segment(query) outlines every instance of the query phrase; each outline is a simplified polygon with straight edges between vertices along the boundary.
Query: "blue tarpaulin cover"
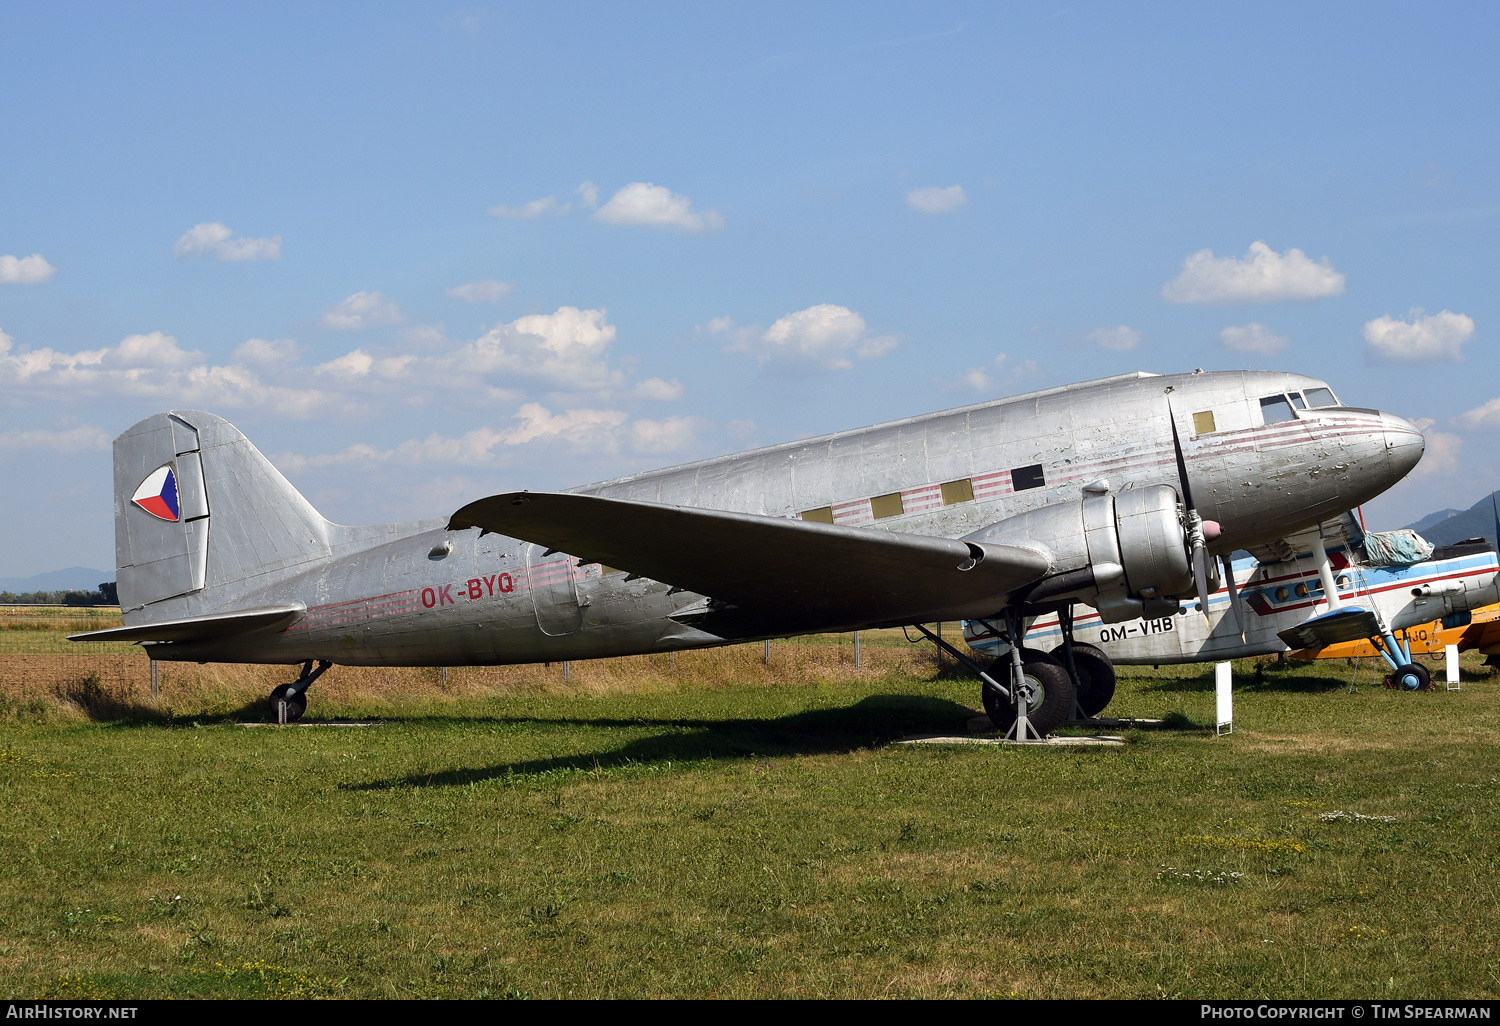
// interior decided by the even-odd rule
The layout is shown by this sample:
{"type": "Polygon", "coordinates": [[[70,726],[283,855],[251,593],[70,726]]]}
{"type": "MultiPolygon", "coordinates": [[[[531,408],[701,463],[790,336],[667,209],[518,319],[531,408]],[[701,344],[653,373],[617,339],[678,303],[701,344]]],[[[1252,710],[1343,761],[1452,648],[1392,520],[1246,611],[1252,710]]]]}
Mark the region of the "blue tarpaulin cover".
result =
{"type": "Polygon", "coordinates": [[[1428,559],[1434,550],[1434,546],[1412,530],[1402,529],[1388,532],[1376,532],[1366,534],[1363,541],[1368,563],[1377,566],[1408,566],[1428,559]]]}

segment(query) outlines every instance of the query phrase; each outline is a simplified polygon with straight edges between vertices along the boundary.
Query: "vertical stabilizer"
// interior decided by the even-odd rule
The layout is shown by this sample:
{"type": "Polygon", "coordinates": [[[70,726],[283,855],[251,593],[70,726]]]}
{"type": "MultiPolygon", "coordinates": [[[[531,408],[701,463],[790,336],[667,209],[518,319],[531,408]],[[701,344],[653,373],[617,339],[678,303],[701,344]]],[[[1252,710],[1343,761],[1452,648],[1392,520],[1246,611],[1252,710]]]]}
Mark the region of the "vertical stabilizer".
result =
{"type": "Polygon", "coordinates": [[[122,609],[127,613],[168,600],[171,614],[208,611],[242,593],[304,569],[330,556],[329,525],[251,443],[226,420],[200,411],[174,411],[149,417],[114,440],[114,483],[118,591],[122,609]]]}

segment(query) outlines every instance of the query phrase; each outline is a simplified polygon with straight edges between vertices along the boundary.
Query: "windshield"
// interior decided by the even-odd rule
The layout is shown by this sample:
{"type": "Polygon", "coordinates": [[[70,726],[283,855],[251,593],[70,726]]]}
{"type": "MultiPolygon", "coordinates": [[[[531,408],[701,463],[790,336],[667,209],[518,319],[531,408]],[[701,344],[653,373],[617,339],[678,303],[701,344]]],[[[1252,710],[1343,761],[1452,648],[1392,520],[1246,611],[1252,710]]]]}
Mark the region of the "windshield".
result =
{"type": "Polygon", "coordinates": [[[1296,419],[1291,405],[1285,395],[1276,395],[1260,399],[1264,422],[1267,425],[1296,419]]]}
{"type": "Polygon", "coordinates": [[[1309,407],[1314,408],[1330,407],[1339,405],[1338,401],[1328,388],[1313,388],[1305,391],[1306,400],[1309,407]]]}

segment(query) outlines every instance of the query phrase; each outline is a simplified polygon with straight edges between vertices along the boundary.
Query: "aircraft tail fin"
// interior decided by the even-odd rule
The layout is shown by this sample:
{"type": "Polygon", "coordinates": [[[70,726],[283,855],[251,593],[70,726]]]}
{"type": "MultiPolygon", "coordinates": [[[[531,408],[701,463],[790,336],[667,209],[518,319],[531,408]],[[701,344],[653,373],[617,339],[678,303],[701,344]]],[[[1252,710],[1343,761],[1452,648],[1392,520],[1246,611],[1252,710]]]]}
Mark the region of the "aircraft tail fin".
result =
{"type": "Polygon", "coordinates": [[[113,450],[118,599],[126,615],[156,603],[165,603],[158,616],[174,617],[218,609],[262,585],[302,571],[330,556],[332,527],[241,432],[222,418],[200,411],[184,410],[158,414],[142,421],[115,438],[113,450]]]}

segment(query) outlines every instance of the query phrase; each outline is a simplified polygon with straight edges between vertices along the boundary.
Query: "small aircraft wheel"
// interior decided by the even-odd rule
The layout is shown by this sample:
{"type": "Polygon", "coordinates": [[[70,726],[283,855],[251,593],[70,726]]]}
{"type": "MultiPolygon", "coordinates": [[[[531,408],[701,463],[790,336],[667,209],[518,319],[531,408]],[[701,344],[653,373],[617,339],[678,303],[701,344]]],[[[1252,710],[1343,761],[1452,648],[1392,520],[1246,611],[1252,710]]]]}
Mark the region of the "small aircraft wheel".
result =
{"type": "Polygon", "coordinates": [[[1428,670],[1419,664],[1411,663],[1399,667],[1392,675],[1392,681],[1398,689],[1409,691],[1423,690],[1429,686],[1431,678],[1428,670]]]}
{"type": "Polygon", "coordinates": [[[1098,716],[1108,705],[1112,699],[1116,688],[1116,673],[1112,662],[1106,653],[1094,646],[1083,643],[1075,643],[1073,647],[1074,663],[1080,677],[1077,701],[1084,714],[1090,717],[1098,716]]]}
{"type": "MultiPolygon", "coordinates": [[[[1028,705],[1028,718],[1038,735],[1045,736],[1066,722],[1072,710],[1074,695],[1073,682],[1063,667],[1047,653],[1030,653],[1023,648],[1023,672],[1031,693],[1028,705]],[[1034,660],[1030,655],[1042,655],[1034,660]]],[[[1015,722],[1014,708],[1010,701],[986,685],[982,697],[986,713],[1002,733],[1011,729],[1015,722]]],[[[997,659],[986,672],[1009,687],[1012,679],[1009,658],[997,659]]]]}
{"type": "Polygon", "coordinates": [[[307,706],[306,692],[290,694],[294,684],[288,683],[279,686],[272,692],[268,703],[271,722],[279,722],[279,703],[285,700],[286,704],[286,722],[290,723],[298,720],[305,713],[307,706]]]}

